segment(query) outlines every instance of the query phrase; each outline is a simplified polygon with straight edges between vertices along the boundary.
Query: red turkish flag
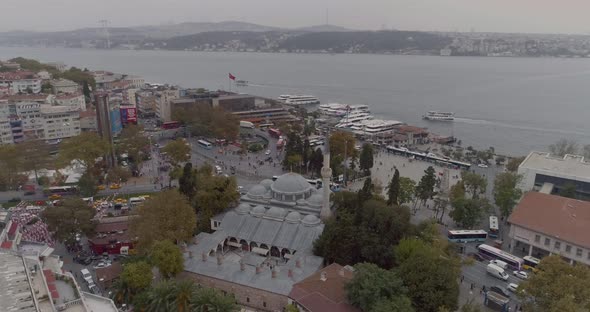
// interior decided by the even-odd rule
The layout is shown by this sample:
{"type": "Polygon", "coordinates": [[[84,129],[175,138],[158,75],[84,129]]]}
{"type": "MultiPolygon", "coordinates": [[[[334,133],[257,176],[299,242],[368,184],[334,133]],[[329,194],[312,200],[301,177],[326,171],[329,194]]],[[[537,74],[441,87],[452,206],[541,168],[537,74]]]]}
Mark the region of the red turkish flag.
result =
{"type": "Polygon", "coordinates": [[[234,80],[236,79],[235,75],[234,77],[230,72],[229,75],[229,79],[234,80]]]}

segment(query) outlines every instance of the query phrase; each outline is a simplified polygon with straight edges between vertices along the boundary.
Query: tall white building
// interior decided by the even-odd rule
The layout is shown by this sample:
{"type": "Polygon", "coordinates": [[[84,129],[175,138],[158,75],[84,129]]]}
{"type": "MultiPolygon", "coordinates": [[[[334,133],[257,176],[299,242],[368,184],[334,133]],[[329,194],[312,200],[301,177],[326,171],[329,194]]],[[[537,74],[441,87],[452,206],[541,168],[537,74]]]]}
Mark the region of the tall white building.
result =
{"type": "Polygon", "coordinates": [[[33,73],[26,71],[18,71],[16,72],[10,72],[0,73],[0,88],[8,88],[12,94],[23,93],[28,93],[29,91],[32,93],[41,93],[42,80],[33,73]]]}
{"type": "Polygon", "coordinates": [[[171,110],[171,101],[174,99],[178,99],[180,95],[179,89],[171,89],[167,90],[157,91],[156,95],[159,97],[158,100],[156,112],[156,115],[161,121],[166,122],[172,121],[171,110]]]}
{"type": "Polygon", "coordinates": [[[86,105],[85,96],[80,92],[74,92],[76,93],[64,94],[59,94],[55,96],[54,101],[57,105],[63,106],[74,107],[80,110],[86,110],[86,105]]]}
{"type": "Polygon", "coordinates": [[[58,80],[53,80],[50,82],[53,90],[54,94],[65,93],[75,93],[79,91],[80,90],[80,86],[75,82],[70,80],[64,79],[56,79],[58,80]]]}
{"type": "Polygon", "coordinates": [[[78,107],[64,106],[58,106],[42,105],[41,110],[43,118],[44,134],[45,132],[44,140],[50,140],[63,139],[79,135],[81,133],[80,126],[80,112],[78,107]]]}

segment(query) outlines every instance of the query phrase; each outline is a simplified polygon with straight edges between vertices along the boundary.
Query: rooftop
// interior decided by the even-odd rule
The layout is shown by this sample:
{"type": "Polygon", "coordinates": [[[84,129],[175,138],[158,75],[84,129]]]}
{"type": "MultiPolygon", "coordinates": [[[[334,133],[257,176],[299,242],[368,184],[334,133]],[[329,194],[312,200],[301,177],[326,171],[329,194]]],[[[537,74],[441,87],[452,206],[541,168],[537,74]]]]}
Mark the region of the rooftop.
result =
{"type": "Polygon", "coordinates": [[[0,307],[2,307],[2,311],[10,312],[13,311],[25,312],[32,311],[37,311],[36,303],[33,297],[31,281],[29,279],[25,264],[22,257],[5,253],[0,253],[0,307]]]}
{"type": "Polygon", "coordinates": [[[552,174],[556,174],[560,176],[566,176],[576,180],[586,181],[590,181],[590,162],[587,162],[582,156],[572,155],[566,155],[562,157],[553,156],[546,152],[542,152],[532,151],[519,166],[519,173],[521,169],[531,169],[552,174]]]}
{"type": "Polygon", "coordinates": [[[535,192],[527,192],[509,217],[508,222],[533,231],[545,234],[576,245],[581,247],[590,248],[590,202],[535,192]]]}
{"type": "Polygon", "coordinates": [[[352,306],[347,302],[345,286],[353,277],[353,268],[348,266],[344,267],[336,263],[334,263],[295,284],[289,296],[303,306],[307,311],[314,312],[324,311],[339,312],[360,312],[360,310],[352,306]]]}
{"type": "Polygon", "coordinates": [[[77,107],[67,106],[63,106],[59,105],[55,106],[47,105],[42,105],[41,108],[41,112],[44,114],[49,114],[64,113],[75,112],[79,111],[77,107]]]}
{"type": "Polygon", "coordinates": [[[116,261],[111,265],[106,267],[98,268],[97,267],[96,272],[97,280],[100,282],[108,282],[113,280],[119,277],[122,272],[122,266],[120,262],[121,261],[116,261]]]}
{"type": "Polygon", "coordinates": [[[51,85],[55,87],[66,87],[77,86],[79,85],[75,82],[70,80],[64,79],[56,79],[58,80],[53,80],[51,81],[51,85]]]}

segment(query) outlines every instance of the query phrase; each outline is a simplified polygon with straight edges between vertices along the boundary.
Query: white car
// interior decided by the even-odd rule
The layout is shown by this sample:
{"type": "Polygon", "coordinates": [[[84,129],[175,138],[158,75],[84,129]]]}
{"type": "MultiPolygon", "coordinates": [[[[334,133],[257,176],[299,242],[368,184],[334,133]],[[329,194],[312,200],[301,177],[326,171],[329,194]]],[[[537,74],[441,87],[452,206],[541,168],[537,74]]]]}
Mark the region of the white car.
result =
{"type": "Polygon", "coordinates": [[[515,276],[521,279],[528,279],[528,277],[529,277],[527,272],[523,271],[515,271],[513,272],[514,276],[515,276]]]}
{"type": "Polygon", "coordinates": [[[271,153],[270,149],[269,151],[268,149],[265,153],[265,155],[270,155],[271,153]]]}
{"type": "Polygon", "coordinates": [[[518,288],[518,285],[514,283],[509,283],[507,287],[508,290],[512,292],[516,292],[518,288]]]}
{"type": "Polygon", "coordinates": [[[478,164],[478,167],[483,168],[488,168],[488,166],[487,165],[482,163],[483,164],[478,164]]]}

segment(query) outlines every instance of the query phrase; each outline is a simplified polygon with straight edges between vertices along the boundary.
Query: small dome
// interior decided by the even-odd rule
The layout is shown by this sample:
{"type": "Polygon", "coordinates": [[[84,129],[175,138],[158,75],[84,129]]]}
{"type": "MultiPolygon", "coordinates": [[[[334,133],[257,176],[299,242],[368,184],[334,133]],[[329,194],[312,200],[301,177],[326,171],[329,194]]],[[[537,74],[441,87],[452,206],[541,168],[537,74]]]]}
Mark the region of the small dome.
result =
{"type": "Polygon", "coordinates": [[[289,223],[298,223],[301,221],[301,217],[302,218],[300,213],[296,211],[292,211],[286,216],[285,220],[289,223]]]}
{"type": "Polygon", "coordinates": [[[267,191],[267,189],[263,186],[259,184],[255,185],[247,192],[248,197],[255,199],[261,198],[267,191]]]}
{"type": "Polygon", "coordinates": [[[286,213],[285,209],[277,207],[272,207],[265,213],[265,217],[267,217],[275,219],[283,219],[286,214],[286,213]]]}
{"type": "Polygon", "coordinates": [[[318,208],[322,206],[323,202],[323,197],[322,193],[318,192],[317,192],[307,199],[307,202],[309,206],[318,208]]]}
{"type": "Polygon", "coordinates": [[[278,177],[276,181],[275,180],[271,186],[271,190],[276,193],[288,195],[295,194],[303,194],[310,191],[312,187],[309,183],[305,178],[298,174],[292,173],[287,173],[278,177]]]}
{"type": "Polygon", "coordinates": [[[316,225],[320,223],[320,219],[314,215],[307,215],[303,218],[302,223],[306,226],[312,226],[316,225]]]}
{"type": "Polygon", "coordinates": [[[245,203],[242,203],[235,208],[236,213],[241,215],[249,213],[251,208],[250,205],[249,205],[245,203]]]}
{"type": "Polygon", "coordinates": [[[274,182],[270,179],[266,179],[262,180],[259,184],[263,186],[268,190],[270,190],[270,188],[273,183],[274,182]]]}
{"type": "Polygon", "coordinates": [[[261,217],[265,215],[266,211],[266,209],[262,206],[255,206],[250,212],[250,214],[256,217],[261,217]]]}

